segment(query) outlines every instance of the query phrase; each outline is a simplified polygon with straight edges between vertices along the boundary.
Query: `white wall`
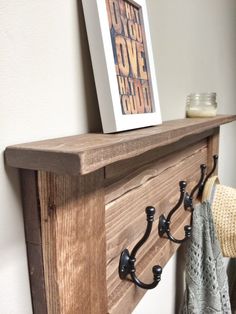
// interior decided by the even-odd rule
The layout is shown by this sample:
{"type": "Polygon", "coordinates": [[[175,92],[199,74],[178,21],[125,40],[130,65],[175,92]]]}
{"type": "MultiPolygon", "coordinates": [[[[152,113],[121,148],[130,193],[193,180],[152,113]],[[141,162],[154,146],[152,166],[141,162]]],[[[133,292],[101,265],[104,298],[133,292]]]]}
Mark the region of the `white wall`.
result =
{"type": "MultiPolygon", "coordinates": [[[[0,153],[0,201],[0,312],[6,314],[32,314],[28,278],[21,204],[17,171],[4,166],[3,153],[6,146],[17,143],[94,131],[101,128],[93,77],[82,12],[80,1],[48,0],[35,1],[31,0],[0,0],[0,153]]],[[[163,0],[147,0],[149,9],[154,52],[158,66],[157,73],[161,106],[164,120],[184,117],[185,95],[193,91],[217,91],[219,98],[219,107],[221,113],[236,113],[236,92],[235,87],[236,77],[236,46],[235,42],[236,16],[236,2],[232,0],[185,0],[181,1],[163,0]]],[[[161,285],[153,291],[148,293],[135,310],[135,314],[157,313],[174,314],[175,270],[175,258],[173,258],[165,269],[161,285]]],[[[220,172],[223,182],[236,187],[236,179],[233,171],[236,149],[232,141],[235,134],[235,123],[223,128],[221,144],[221,155],[220,172]]]]}
{"type": "MultiPolygon", "coordinates": [[[[158,83],[161,107],[162,113],[165,120],[183,117],[185,108],[185,99],[187,94],[191,92],[212,91],[217,92],[219,109],[219,113],[236,114],[236,0],[184,0],[180,1],[162,0],[148,0],[154,53],[156,57],[158,83]]],[[[220,175],[223,183],[236,186],[236,177],[233,169],[236,158],[236,141],[231,141],[236,134],[236,123],[222,127],[220,158],[220,175]]]]}
{"type": "Polygon", "coordinates": [[[38,1],[28,0],[0,0],[0,131],[0,174],[0,198],[1,202],[0,213],[0,314],[27,314],[32,313],[28,280],[21,202],[17,174],[15,170],[4,167],[3,158],[3,150],[8,145],[47,138],[63,136],[86,132],[99,126],[99,117],[91,66],[87,44],[81,5],[78,6],[76,1],[53,0],[42,0],[38,1]]]}

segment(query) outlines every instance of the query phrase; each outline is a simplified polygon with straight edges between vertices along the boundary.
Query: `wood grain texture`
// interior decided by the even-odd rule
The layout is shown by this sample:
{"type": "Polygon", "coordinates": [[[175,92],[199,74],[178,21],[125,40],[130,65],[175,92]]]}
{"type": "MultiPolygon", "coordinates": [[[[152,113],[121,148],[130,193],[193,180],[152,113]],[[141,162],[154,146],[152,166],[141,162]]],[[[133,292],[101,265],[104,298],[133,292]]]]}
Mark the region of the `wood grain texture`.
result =
{"type": "Polygon", "coordinates": [[[106,274],[106,261],[105,222],[104,197],[102,183],[103,185],[104,174],[102,169],[92,174],[81,177],[59,176],[51,173],[43,172],[39,172],[39,191],[41,207],[41,222],[42,232],[43,254],[48,313],[53,314],[79,314],[77,313],[90,314],[107,313],[106,274]]]}
{"type": "MultiPolygon", "coordinates": [[[[107,278],[108,300],[109,313],[131,313],[134,307],[146,291],[136,288],[132,283],[120,280],[118,274],[117,267],[119,263],[120,252],[127,247],[130,251],[144,233],[146,227],[145,206],[154,206],[156,210],[155,220],[152,233],[146,244],[139,252],[137,269],[140,273],[142,279],[147,282],[152,282],[152,275],[151,268],[156,264],[163,266],[169,260],[176,250],[178,246],[163,238],[159,238],[157,230],[159,216],[163,213],[167,215],[179,198],[179,181],[185,180],[189,183],[188,192],[196,184],[200,176],[200,164],[207,162],[207,139],[169,155],[160,158],[155,161],[145,165],[114,182],[106,187],[105,199],[106,203],[106,226],[107,248],[107,278]]],[[[176,237],[181,238],[184,236],[184,226],[189,219],[189,213],[182,208],[175,215],[173,219],[173,224],[171,228],[176,237]]],[[[163,281],[165,275],[163,271],[163,281]]]]}
{"type": "MultiPolygon", "coordinates": [[[[188,147],[179,151],[174,154],[169,154],[166,156],[157,159],[153,162],[149,163],[130,173],[113,183],[108,185],[106,189],[105,203],[108,204],[124,195],[133,190],[143,186],[146,183],[154,178],[159,176],[163,174],[167,169],[173,169],[177,167],[176,162],[177,160],[179,163],[178,167],[182,167],[181,171],[185,171],[185,159],[187,160],[194,155],[198,154],[197,158],[201,158],[202,151],[206,152],[207,146],[207,142],[208,141],[204,140],[190,147],[188,147]]],[[[193,181],[189,183],[193,186],[193,181]]],[[[184,179],[180,179],[179,181],[184,179]]]]}
{"type": "Polygon", "coordinates": [[[22,195],[24,217],[25,235],[26,239],[27,251],[29,274],[31,289],[32,305],[34,314],[47,314],[47,308],[45,288],[44,277],[43,259],[42,246],[41,234],[40,219],[40,209],[38,200],[37,177],[36,172],[28,170],[21,170],[20,175],[22,195]]]}
{"type": "Polygon", "coordinates": [[[158,147],[162,147],[181,140],[191,135],[198,134],[217,127],[223,124],[236,120],[236,116],[225,115],[221,115],[213,118],[200,118],[176,120],[165,122],[161,125],[132,131],[115,134],[88,134],[24,144],[12,146],[6,149],[5,155],[8,165],[19,168],[37,170],[49,171],[61,174],[77,175],[89,173],[120,160],[123,160],[137,156],[158,147]]]}
{"type": "MultiPolygon", "coordinates": [[[[152,266],[158,264],[163,267],[179,247],[165,238],[160,238],[157,231],[158,221],[161,214],[167,215],[179,198],[179,180],[188,181],[188,192],[200,178],[200,164],[207,163],[210,170],[212,166],[212,156],[218,152],[219,140],[219,125],[235,120],[236,116],[218,116],[210,119],[186,119],[167,122],[160,126],[112,135],[91,134],[19,145],[6,149],[7,163],[18,168],[39,169],[37,173],[31,170],[22,170],[21,175],[26,239],[34,314],[41,314],[130,314],[146,291],[138,288],[128,280],[121,281],[118,275],[118,267],[120,254],[124,248],[131,250],[143,234],[146,228],[145,208],[153,205],[156,209],[155,220],[151,236],[137,255],[137,273],[141,280],[148,283],[152,281],[152,266]]],[[[173,217],[171,227],[173,235],[178,238],[182,238],[184,234],[184,225],[188,224],[190,216],[182,207],[173,217]]],[[[165,281],[165,268],[161,279],[165,281]]]]}
{"type": "Polygon", "coordinates": [[[174,153],[186,148],[187,147],[191,147],[202,140],[209,138],[214,134],[214,129],[212,130],[208,130],[202,133],[195,135],[190,136],[180,141],[161,147],[156,148],[138,156],[132,158],[119,161],[109,165],[105,167],[105,172],[106,184],[108,185],[122,177],[127,176],[128,173],[133,172],[143,166],[159,159],[170,154],[174,154],[174,153]]]}

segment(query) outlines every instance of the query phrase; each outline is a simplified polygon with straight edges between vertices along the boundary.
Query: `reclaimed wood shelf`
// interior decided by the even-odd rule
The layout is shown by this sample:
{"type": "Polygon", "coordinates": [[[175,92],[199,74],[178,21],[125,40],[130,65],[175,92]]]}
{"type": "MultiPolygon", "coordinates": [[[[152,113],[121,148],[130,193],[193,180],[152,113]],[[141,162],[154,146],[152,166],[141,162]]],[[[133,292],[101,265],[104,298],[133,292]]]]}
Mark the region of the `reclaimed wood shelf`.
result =
{"type": "MultiPolygon", "coordinates": [[[[88,134],[11,146],[6,149],[5,156],[7,164],[20,169],[25,227],[33,310],[37,314],[92,314],[119,313],[130,314],[146,291],[136,287],[128,280],[123,281],[119,279],[118,268],[120,254],[124,248],[131,249],[143,234],[146,227],[145,216],[145,208],[150,205],[155,207],[157,212],[152,234],[138,254],[137,273],[145,282],[152,281],[152,268],[153,264],[165,265],[179,247],[165,238],[159,238],[157,229],[158,219],[161,214],[167,214],[179,196],[178,184],[181,179],[187,181],[189,190],[195,185],[199,178],[199,165],[205,163],[211,168],[213,155],[218,153],[219,133],[220,125],[236,120],[236,116],[221,115],[213,118],[185,119],[165,122],[159,126],[114,134],[88,134]]],[[[172,234],[178,238],[183,235],[183,226],[187,224],[190,218],[188,213],[182,209],[175,215],[172,234]]],[[[161,279],[165,281],[165,268],[161,279]]]]}

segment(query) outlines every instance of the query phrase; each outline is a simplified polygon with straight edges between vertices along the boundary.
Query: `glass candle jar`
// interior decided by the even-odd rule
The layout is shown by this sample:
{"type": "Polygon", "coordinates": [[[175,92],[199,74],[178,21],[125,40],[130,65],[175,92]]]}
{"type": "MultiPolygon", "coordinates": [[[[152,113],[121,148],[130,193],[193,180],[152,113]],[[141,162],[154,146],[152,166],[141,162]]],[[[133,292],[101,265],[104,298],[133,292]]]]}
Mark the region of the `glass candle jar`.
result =
{"type": "Polygon", "coordinates": [[[198,117],[212,117],[216,116],[217,110],[216,93],[193,93],[187,96],[187,98],[186,113],[187,117],[193,118],[198,117]]]}

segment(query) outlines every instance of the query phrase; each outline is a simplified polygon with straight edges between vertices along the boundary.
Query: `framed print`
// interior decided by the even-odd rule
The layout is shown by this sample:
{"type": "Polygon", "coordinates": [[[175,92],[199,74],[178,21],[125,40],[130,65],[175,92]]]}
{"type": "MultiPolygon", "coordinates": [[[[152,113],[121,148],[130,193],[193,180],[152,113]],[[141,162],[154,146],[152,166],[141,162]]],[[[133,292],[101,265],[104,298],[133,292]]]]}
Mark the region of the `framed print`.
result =
{"type": "Polygon", "coordinates": [[[153,56],[147,12],[146,4],[145,0],[83,0],[83,5],[87,31],[95,79],[100,111],[104,133],[109,133],[116,132],[143,127],[161,124],[161,117],[153,56]]]}

